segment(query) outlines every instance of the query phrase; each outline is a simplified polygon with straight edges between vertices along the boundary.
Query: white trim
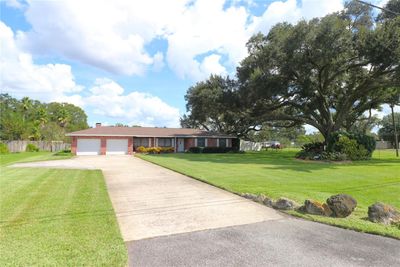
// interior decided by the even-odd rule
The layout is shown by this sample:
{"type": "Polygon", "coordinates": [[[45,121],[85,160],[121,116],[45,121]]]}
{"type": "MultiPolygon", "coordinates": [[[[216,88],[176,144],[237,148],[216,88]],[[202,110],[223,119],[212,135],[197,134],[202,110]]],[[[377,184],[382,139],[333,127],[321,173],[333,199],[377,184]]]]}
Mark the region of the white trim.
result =
{"type": "Polygon", "coordinates": [[[195,138],[195,145],[193,146],[197,147],[197,138],[195,138]]]}
{"type": "Polygon", "coordinates": [[[232,146],[228,144],[230,144],[228,139],[227,137],[225,143],[226,141],[226,147],[230,147],[232,146]]]}
{"type": "Polygon", "coordinates": [[[205,147],[208,147],[208,138],[205,138],[205,147]]]}
{"type": "Polygon", "coordinates": [[[219,138],[215,138],[217,139],[217,147],[219,147],[219,138]]]}

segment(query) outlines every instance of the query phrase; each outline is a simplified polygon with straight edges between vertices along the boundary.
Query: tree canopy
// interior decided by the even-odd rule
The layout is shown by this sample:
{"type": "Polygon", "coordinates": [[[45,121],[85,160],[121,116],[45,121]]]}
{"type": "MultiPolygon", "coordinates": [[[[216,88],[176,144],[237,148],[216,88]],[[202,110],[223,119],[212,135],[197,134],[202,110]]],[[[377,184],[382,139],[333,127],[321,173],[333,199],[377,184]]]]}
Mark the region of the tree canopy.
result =
{"type": "Polygon", "coordinates": [[[189,89],[186,96],[188,115],[181,120],[184,126],[202,126],[206,129],[215,129],[244,136],[251,130],[258,130],[263,124],[275,127],[289,127],[306,124],[312,125],[319,130],[326,139],[333,133],[342,130],[350,130],[361,121],[372,120],[367,114],[373,109],[380,109],[382,104],[388,103],[389,95],[396,97],[400,96],[400,17],[382,16],[374,17],[369,7],[354,1],[347,3],[345,10],[308,21],[303,20],[294,25],[287,23],[278,23],[265,35],[260,33],[252,37],[247,43],[248,55],[240,64],[237,70],[235,80],[228,77],[211,76],[208,80],[200,82],[189,89]]]}
{"type": "Polygon", "coordinates": [[[0,101],[1,114],[0,121],[0,140],[64,140],[66,132],[70,132],[88,128],[87,120],[87,116],[82,109],[74,105],[67,103],[59,103],[55,102],[49,103],[45,103],[25,97],[20,100],[14,98],[7,94],[0,94],[0,101]]]}

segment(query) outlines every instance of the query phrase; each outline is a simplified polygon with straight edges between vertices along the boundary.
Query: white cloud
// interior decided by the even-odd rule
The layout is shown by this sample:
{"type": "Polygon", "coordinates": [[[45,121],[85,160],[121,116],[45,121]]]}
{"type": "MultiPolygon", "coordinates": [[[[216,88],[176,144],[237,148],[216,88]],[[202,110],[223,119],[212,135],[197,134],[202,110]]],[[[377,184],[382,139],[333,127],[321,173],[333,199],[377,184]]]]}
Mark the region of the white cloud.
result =
{"type": "Polygon", "coordinates": [[[24,8],[24,3],[23,5],[20,1],[16,0],[6,0],[5,2],[7,6],[18,9],[20,9],[24,8]]]}
{"type": "Polygon", "coordinates": [[[129,75],[141,75],[146,71],[147,67],[155,63],[160,64],[160,56],[152,57],[145,49],[145,45],[164,32],[170,19],[184,6],[185,2],[181,1],[174,3],[167,1],[127,1],[89,0],[85,1],[71,0],[69,1],[29,1],[29,6],[25,14],[27,20],[32,26],[32,30],[26,33],[21,32],[18,36],[20,43],[35,53],[42,54],[53,53],[115,73],[129,75]]]}
{"type": "Polygon", "coordinates": [[[255,19],[253,27],[254,27],[256,31],[260,31],[264,33],[267,33],[271,27],[277,23],[285,21],[291,23],[295,23],[302,19],[306,19],[307,20],[316,17],[320,17],[325,15],[329,13],[335,12],[343,9],[343,5],[342,0],[302,0],[300,5],[298,5],[296,0],[289,0],[285,1],[277,1],[270,4],[265,11],[261,17],[255,19]]]}
{"type": "Polygon", "coordinates": [[[130,125],[157,126],[178,127],[180,115],[178,109],[168,105],[159,98],[146,93],[136,92],[136,91],[124,94],[124,89],[118,84],[112,80],[107,78],[96,79],[94,86],[89,90],[93,93],[89,96],[84,98],[85,106],[94,109],[94,113],[103,117],[121,121],[122,122],[129,122],[130,125]]]}
{"type": "Polygon", "coordinates": [[[83,92],[84,87],[76,83],[71,70],[71,66],[64,64],[51,64],[39,65],[34,63],[30,54],[23,51],[16,45],[13,31],[2,22],[0,22],[0,41],[1,45],[0,58],[1,75],[0,86],[3,93],[9,93],[13,96],[18,98],[26,96],[42,101],[47,102],[54,101],[71,103],[84,108],[89,112],[93,109],[95,114],[101,115],[105,118],[115,118],[119,119],[123,122],[134,122],[134,124],[152,126],[166,126],[175,127],[179,126],[179,109],[170,106],[157,97],[145,93],[137,92],[131,92],[124,95],[124,89],[118,84],[112,80],[107,78],[100,78],[95,80],[93,86],[87,91],[83,92]]]}
{"type": "Polygon", "coordinates": [[[76,83],[69,65],[61,64],[47,64],[39,65],[34,63],[30,54],[24,52],[16,45],[14,33],[9,27],[0,21],[0,41],[1,45],[0,58],[1,73],[0,86],[3,90],[17,97],[28,96],[46,101],[50,101],[56,98],[63,97],[65,94],[78,93],[84,88],[76,83]]]}
{"type": "Polygon", "coordinates": [[[308,19],[315,16],[321,16],[342,8],[342,0],[304,0],[299,3],[295,0],[279,1],[271,3],[260,18],[252,15],[247,7],[254,5],[252,1],[228,2],[228,8],[225,0],[188,0],[176,1],[138,0],[134,1],[118,0],[110,1],[104,0],[28,1],[28,6],[25,13],[27,21],[32,25],[32,30],[26,33],[20,32],[18,36],[19,42],[34,53],[56,54],[115,73],[127,75],[141,75],[149,69],[159,71],[164,65],[164,56],[161,51],[150,54],[147,47],[153,40],[167,40],[168,44],[165,59],[169,66],[179,77],[197,80],[207,78],[211,73],[220,74],[226,73],[226,69],[233,69],[247,54],[246,43],[251,35],[259,31],[267,32],[273,24],[283,21],[295,22],[302,18],[308,19]],[[217,55],[224,58],[224,62],[216,61],[217,55]],[[198,56],[216,54],[210,58],[202,58],[198,56]]]}
{"type": "MultiPolygon", "coordinates": [[[[381,106],[381,110],[372,110],[371,114],[374,116],[376,116],[381,119],[385,116],[389,114],[391,114],[391,109],[389,105],[387,104],[385,104],[381,106]]],[[[400,106],[394,106],[394,112],[400,112],[400,106]]],[[[370,114],[367,112],[365,112],[364,115],[367,116],[370,114]]]]}

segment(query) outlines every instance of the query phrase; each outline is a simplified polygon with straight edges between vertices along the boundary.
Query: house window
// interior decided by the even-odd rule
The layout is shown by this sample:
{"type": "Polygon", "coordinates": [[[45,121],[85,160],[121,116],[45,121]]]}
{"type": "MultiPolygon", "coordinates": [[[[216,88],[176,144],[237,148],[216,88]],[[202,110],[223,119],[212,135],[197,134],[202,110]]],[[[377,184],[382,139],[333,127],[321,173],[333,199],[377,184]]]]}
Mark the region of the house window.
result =
{"type": "Polygon", "coordinates": [[[134,138],[134,144],[135,148],[142,146],[145,147],[149,147],[149,138],[134,138]]]}
{"type": "Polygon", "coordinates": [[[197,146],[200,147],[205,147],[206,146],[205,142],[205,138],[197,138],[197,146]]]}
{"type": "Polygon", "coordinates": [[[170,138],[158,138],[158,146],[161,147],[172,147],[172,139],[170,138]]]}
{"type": "Polygon", "coordinates": [[[219,141],[219,147],[226,147],[227,146],[226,142],[226,138],[220,138],[219,141]]]}

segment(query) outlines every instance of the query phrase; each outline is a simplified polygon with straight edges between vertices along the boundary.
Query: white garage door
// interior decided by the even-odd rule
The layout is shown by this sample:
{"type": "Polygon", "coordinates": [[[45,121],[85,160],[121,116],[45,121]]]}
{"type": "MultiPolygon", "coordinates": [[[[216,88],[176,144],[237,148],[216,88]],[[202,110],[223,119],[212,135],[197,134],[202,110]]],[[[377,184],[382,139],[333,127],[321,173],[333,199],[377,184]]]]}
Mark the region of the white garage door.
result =
{"type": "Polygon", "coordinates": [[[100,150],[101,144],[100,139],[78,139],[77,142],[77,155],[98,155],[100,154],[100,150]]]}
{"type": "Polygon", "coordinates": [[[128,139],[107,139],[106,154],[109,155],[123,155],[128,153],[128,139]]]}

